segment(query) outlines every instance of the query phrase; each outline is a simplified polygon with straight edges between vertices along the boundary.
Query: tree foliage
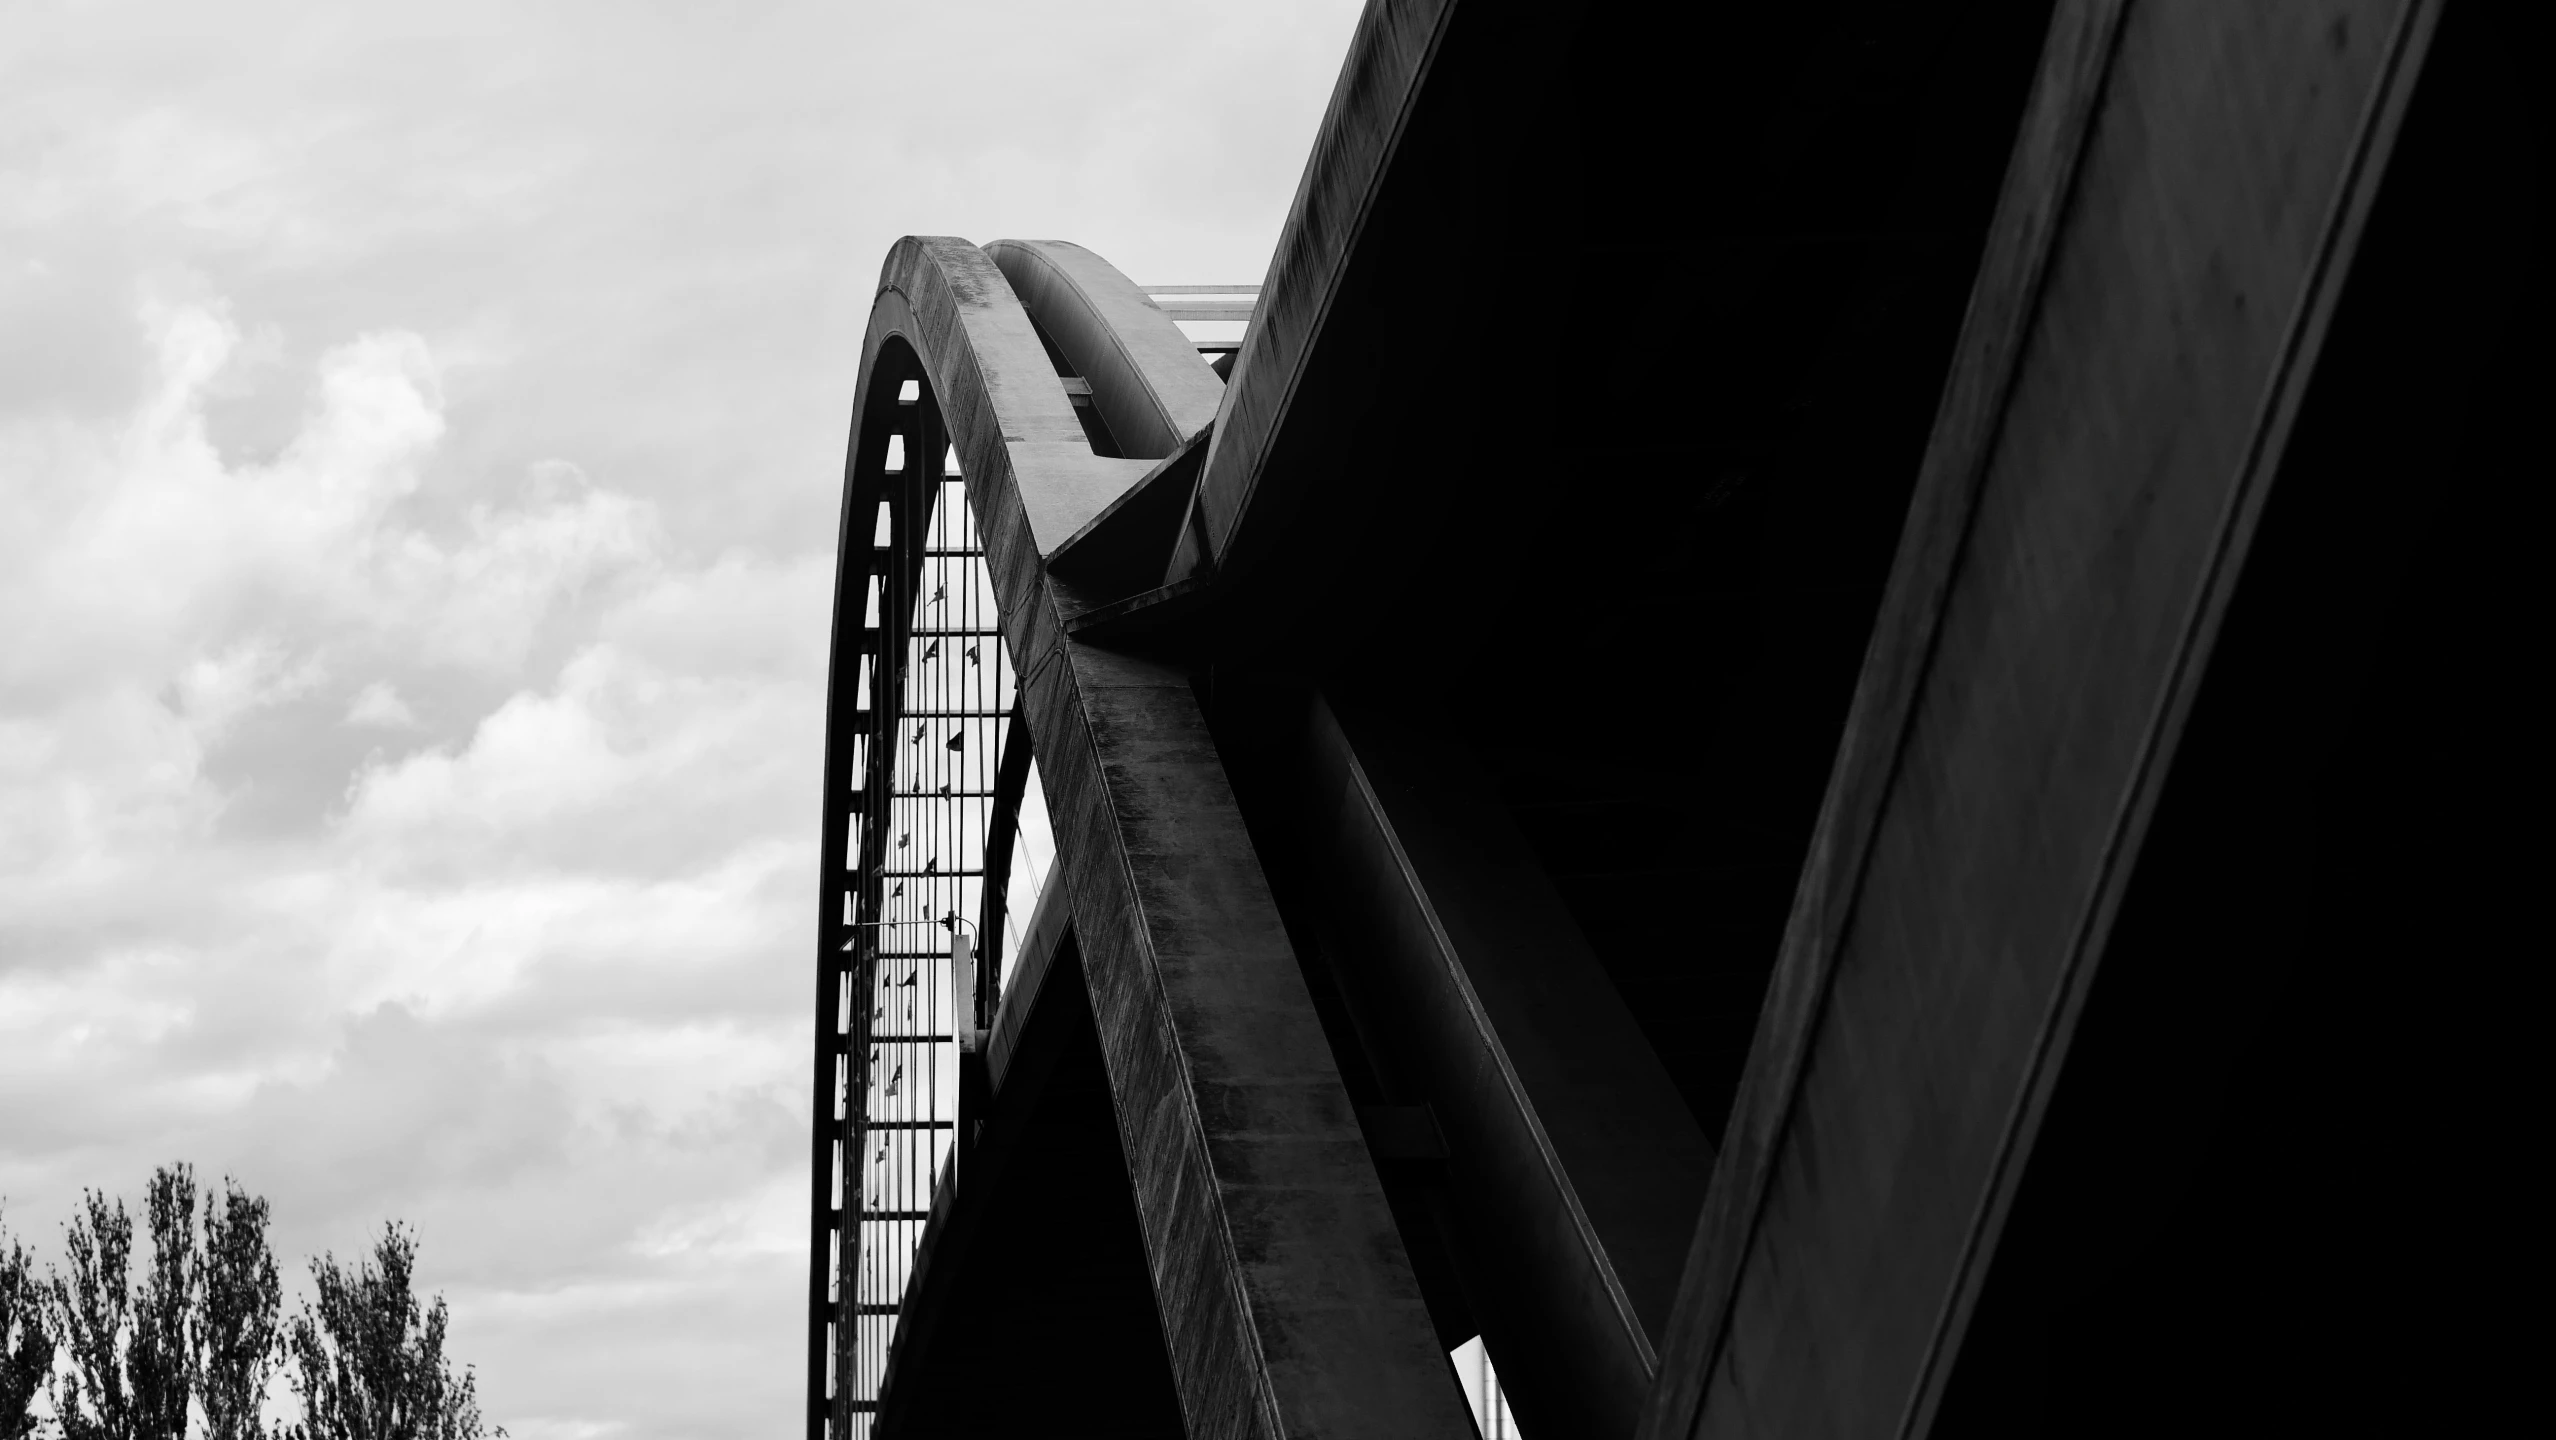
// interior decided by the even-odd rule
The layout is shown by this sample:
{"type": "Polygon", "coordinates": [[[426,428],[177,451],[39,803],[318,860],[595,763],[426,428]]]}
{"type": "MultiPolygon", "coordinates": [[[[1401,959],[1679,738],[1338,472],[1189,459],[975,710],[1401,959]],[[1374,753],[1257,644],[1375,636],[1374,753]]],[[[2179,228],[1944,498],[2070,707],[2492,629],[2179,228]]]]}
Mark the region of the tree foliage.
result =
{"type": "Polygon", "coordinates": [[[280,1276],[266,1239],[270,1211],[264,1198],[248,1196],[227,1176],[219,1205],[208,1199],[204,1213],[199,1299],[195,1329],[195,1382],[209,1440],[255,1440],[263,1434],[261,1403],[282,1357],[280,1276]]]}
{"type": "Polygon", "coordinates": [[[54,1274],[48,1283],[50,1319],[68,1362],[53,1374],[52,1405],[64,1440],[185,1440],[195,1365],[192,1326],[198,1291],[198,1253],[194,1239],[195,1184],[191,1168],[181,1163],[156,1170],[146,1190],[145,1217],[151,1248],[147,1272],[134,1281],[134,1226],[120,1199],[84,1191],[82,1211],[66,1228],[65,1247],[70,1274],[54,1274]]]}
{"type": "Polygon", "coordinates": [[[147,1186],[145,1211],[152,1247],[150,1267],[134,1290],[134,1330],[128,1345],[126,1368],[132,1389],[134,1440],[185,1440],[195,1353],[190,1323],[197,1296],[199,1264],[194,1232],[196,1191],[192,1168],[182,1163],[157,1169],[147,1186]]]}
{"type": "Polygon", "coordinates": [[[286,1336],[304,1419],[291,1431],[295,1440],[477,1440],[488,1433],[475,1400],[475,1376],[466,1368],[457,1376],[443,1351],[448,1325],[448,1309],[440,1296],[421,1309],[412,1287],[416,1242],[400,1224],[387,1223],[370,1259],[343,1268],[331,1254],[311,1262],[316,1294],[291,1322],[286,1336]]]}
{"type": "Polygon", "coordinates": [[[53,1362],[56,1342],[48,1326],[46,1290],[34,1274],[31,1257],[8,1233],[4,1216],[0,1216],[0,1440],[25,1440],[35,1429],[34,1401],[53,1362]]]}
{"type": "Polygon", "coordinates": [[[125,1350],[133,1311],[129,1279],[133,1228],[122,1201],[84,1189],[81,1210],[65,1228],[65,1256],[70,1273],[50,1275],[51,1310],[66,1363],[53,1374],[52,1403],[64,1440],[133,1440],[135,1407],[128,1383],[125,1350]]]}

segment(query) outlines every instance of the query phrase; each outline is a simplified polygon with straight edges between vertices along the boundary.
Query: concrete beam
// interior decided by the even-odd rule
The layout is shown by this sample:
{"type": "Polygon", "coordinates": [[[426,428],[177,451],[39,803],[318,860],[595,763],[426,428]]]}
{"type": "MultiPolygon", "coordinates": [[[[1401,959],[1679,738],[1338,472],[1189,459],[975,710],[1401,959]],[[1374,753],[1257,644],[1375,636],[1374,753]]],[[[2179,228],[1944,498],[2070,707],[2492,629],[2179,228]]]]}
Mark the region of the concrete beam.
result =
{"type": "Polygon", "coordinates": [[[1049,556],[1051,580],[1062,582],[1076,626],[1084,616],[1132,598],[1141,599],[1155,592],[1163,564],[1191,500],[1213,430],[1202,433],[1161,461],[1049,556]]]}
{"type": "Polygon", "coordinates": [[[1064,875],[1150,1251],[1174,1367],[1194,1435],[1468,1435],[1471,1430],[1345,1090],[1185,673],[1061,639],[1030,675],[1029,698],[1064,875]]]}
{"type": "Polygon", "coordinates": [[[1740,1094],[1710,1188],[1643,1433],[1647,1436],[1913,1436],[1925,1433],[2205,664],[2426,46],[2433,8],[2406,0],[2271,7],[2064,4],[2054,23],[1740,1094]]]}
{"type": "Polygon", "coordinates": [[[1212,574],[1232,563],[1246,513],[1259,503],[1271,456],[1402,134],[1456,7],[1452,0],[1371,0],[1360,20],[1286,220],[1232,377],[1216,435],[1163,582],[1168,586],[1212,574]]]}
{"type": "Polygon", "coordinates": [[[1003,499],[1026,527],[1020,536],[1038,557],[1056,550],[1154,466],[1149,460],[1096,457],[1032,323],[997,266],[978,247],[953,237],[907,237],[897,242],[884,263],[863,350],[859,394],[866,396],[877,357],[892,344],[909,347],[921,359],[973,498],[978,474],[1001,473],[1003,499]],[[1014,473],[1035,475],[1039,482],[1023,489],[1008,483],[1014,473]]]}
{"type": "Polygon", "coordinates": [[[1532,1432],[1630,1436],[1655,1368],[1654,1338],[1664,1327],[1713,1156],[1710,1144],[1516,827],[1482,781],[1443,753],[1405,742],[1411,727],[1349,706],[1345,717],[1318,696],[1307,732],[1303,830],[1328,937],[1343,955],[1342,980],[1398,1071],[1428,1102],[1449,1144],[1447,1207],[1466,1291],[1523,1424],[1532,1432]]]}
{"type": "Polygon", "coordinates": [[[1008,1082],[1013,1056],[1020,1044],[1020,1037],[1036,1007],[1068,924],[1065,887],[1052,883],[1044,885],[1022,929],[1020,948],[987,1037],[986,1052],[990,1090],[998,1096],[1008,1082]]]}
{"type": "Polygon", "coordinates": [[[997,240],[984,247],[1030,315],[1090,386],[1092,401],[1127,456],[1159,461],[1202,434],[1214,420],[1226,388],[1169,316],[1141,289],[1105,260],[1085,248],[1062,241],[997,240]]]}

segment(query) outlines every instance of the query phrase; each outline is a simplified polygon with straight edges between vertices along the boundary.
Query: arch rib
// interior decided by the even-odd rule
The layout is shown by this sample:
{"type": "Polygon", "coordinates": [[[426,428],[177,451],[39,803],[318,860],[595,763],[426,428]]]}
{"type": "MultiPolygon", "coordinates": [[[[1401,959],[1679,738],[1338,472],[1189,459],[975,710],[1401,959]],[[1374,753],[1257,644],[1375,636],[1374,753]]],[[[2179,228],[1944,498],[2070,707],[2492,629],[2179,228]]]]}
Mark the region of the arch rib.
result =
{"type": "Polygon", "coordinates": [[[1069,242],[1002,240],[985,248],[1039,324],[1090,385],[1094,403],[1125,453],[1151,460],[1168,456],[1203,433],[1213,423],[1226,388],[1183,333],[1143,290],[1095,253],[1069,242]]]}
{"type": "MultiPolygon", "coordinates": [[[[911,347],[957,454],[1024,702],[1092,1004],[1173,1379],[1193,1436],[1469,1436],[1473,1429],[1427,1315],[1349,1101],[1185,672],[1068,639],[1045,559],[1155,464],[1095,456],[1017,291],[987,251],[948,237],[907,237],[889,252],[859,365],[859,405],[880,403],[879,365],[911,347]]],[[[1130,315],[1077,247],[1012,246],[1011,253],[1044,256],[1064,274],[1040,299],[1061,317],[1079,303],[1087,329],[1061,320],[1085,355],[1125,359],[1111,403],[1136,417],[1150,403],[1166,436],[1197,415],[1205,391],[1158,362],[1168,318],[1130,315]]],[[[824,869],[820,963],[834,964],[849,883],[838,862],[824,869]]],[[[862,635],[859,586],[838,585],[835,698],[842,699],[846,637],[862,635]]],[[[866,563],[867,525],[847,495],[843,567],[866,563]]],[[[828,835],[841,826],[847,789],[829,762],[828,835]]],[[[823,1364],[812,1359],[810,1386],[822,1395],[823,1364]]]]}

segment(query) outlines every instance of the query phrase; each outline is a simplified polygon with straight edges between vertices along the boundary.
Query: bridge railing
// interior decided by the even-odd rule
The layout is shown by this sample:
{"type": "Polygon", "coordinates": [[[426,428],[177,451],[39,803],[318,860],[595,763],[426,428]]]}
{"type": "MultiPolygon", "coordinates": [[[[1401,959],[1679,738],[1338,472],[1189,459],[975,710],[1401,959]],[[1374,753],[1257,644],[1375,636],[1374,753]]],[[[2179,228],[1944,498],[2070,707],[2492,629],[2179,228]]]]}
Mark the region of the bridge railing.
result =
{"type": "Polygon", "coordinates": [[[855,441],[851,526],[868,528],[869,546],[847,546],[846,567],[858,566],[866,633],[854,676],[837,676],[838,701],[851,700],[850,784],[828,826],[840,832],[846,883],[836,975],[831,1270],[825,1296],[827,1427],[838,1435],[866,1436],[893,1344],[906,1287],[938,1186],[954,1171],[962,1055],[997,1003],[1010,879],[1018,856],[1034,884],[1053,849],[1035,805],[1031,836],[1022,839],[1022,797],[1036,788],[1018,708],[1018,678],[1000,634],[992,589],[959,471],[925,382],[912,377],[899,384],[892,421],[855,441]]]}

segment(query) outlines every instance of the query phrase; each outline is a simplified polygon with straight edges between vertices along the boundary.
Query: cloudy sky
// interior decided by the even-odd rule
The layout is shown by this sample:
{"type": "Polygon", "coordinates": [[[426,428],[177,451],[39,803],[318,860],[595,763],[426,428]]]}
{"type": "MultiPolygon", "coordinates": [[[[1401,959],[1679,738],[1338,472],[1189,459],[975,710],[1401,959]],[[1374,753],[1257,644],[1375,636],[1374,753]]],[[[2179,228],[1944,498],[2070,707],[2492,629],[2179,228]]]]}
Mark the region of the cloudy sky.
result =
{"type": "Polygon", "coordinates": [[[901,232],[1076,239],[1149,284],[1259,279],[1356,16],[1350,0],[1051,3],[60,3],[0,0],[0,1184],[8,1226],[48,1255],[83,1184],[137,1195],[153,1163],[182,1157],[271,1197],[282,1256],[355,1252],[386,1216],[412,1221],[491,1415],[519,1437],[784,1435],[799,1416],[810,937],[826,608],[850,384],[879,259],[901,232]]]}

